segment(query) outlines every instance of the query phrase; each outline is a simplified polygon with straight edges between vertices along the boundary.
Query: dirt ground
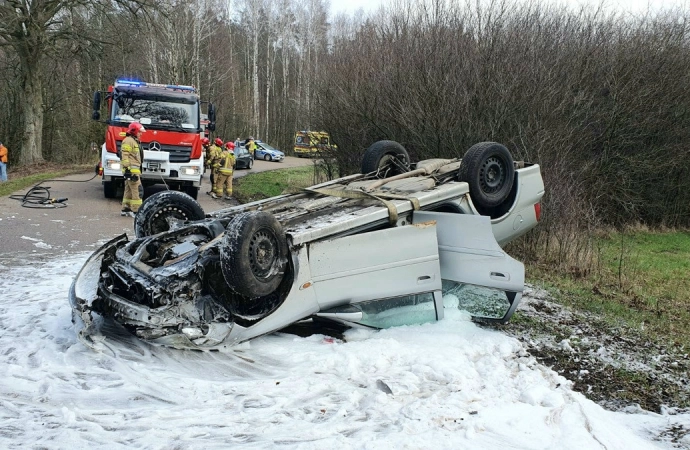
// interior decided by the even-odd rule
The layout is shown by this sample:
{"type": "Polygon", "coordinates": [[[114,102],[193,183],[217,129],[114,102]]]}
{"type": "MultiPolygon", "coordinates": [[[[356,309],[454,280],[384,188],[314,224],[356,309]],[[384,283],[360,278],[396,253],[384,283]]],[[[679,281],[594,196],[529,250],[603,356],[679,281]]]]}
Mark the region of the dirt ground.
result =
{"type": "MultiPolygon", "coordinates": [[[[653,343],[638,330],[606,322],[598,315],[571,310],[554,302],[548,292],[528,285],[522,302],[511,322],[498,329],[522,341],[527,350],[541,362],[572,382],[573,388],[609,410],[632,411],[639,408],[658,413],[674,414],[690,410],[690,350],[675,343],[653,343]]],[[[676,442],[684,436],[690,435],[690,429],[667,429],[670,439],[676,442]]]]}

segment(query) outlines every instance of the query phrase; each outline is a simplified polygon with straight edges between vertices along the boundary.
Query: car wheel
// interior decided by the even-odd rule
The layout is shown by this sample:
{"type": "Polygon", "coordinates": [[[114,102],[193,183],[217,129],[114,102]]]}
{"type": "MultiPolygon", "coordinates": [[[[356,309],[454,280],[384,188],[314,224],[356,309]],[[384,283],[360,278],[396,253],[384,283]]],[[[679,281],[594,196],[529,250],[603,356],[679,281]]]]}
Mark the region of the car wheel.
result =
{"type": "Polygon", "coordinates": [[[288,253],[287,240],[281,225],[272,214],[262,211],[251,211],[238,214],[227,226],[220,250],[221,269],[225,280],[229,287],[237,293],[250,298],[256,298],[265,296],[275,291],[280,285],[288,265],[287,257],[288,253]]]}
{"type": "Polygon", "coordinates": [[[365,152],[362,160],[361,173],[366,174],[376,172],[378,178],[384,178],[400,174],[409,171],[410,163],[409,155],[406,149],[400,144],[394,141],[388,140],[384,140],[373,143],[365,152]]]}
{"type": "Polygon", "coordinates": [[[458,174],[458,180],[469,183],[470,196],[475,204],[483,208],[492,208],[501,204],[507,199],[512,189],[515,172],[512,156],[504,145],[493,142],[483,142],[474,145],[467,151],[462,159],[458,174]]]}
{"type": "Polygon", "coordinates": [[[271,161],[271,156],[267,154],[264,156],[264,160],[267,161],[271,161]]]}
{"type": "Polygon", "coordinates": [[[175,221],[191,221],[205,219],[205,214],[203,209],[197,201],[187,194],[177,191],[161,191],[149,197],[142,205],[136,215],[134,223],[135,235],[139,238],[156,234],[170,230],[175,221]]]}
{"type": "Polygon", "coordinates": [[[117,185],[115,182],[109,181],[105,181],[107,182],[103,182],[103,186],[104,194],[105,198],[116,198],[117,196],[117,185]]]}
{"type": "Polygon", "coordinates": [[[252,169],[253,165],[253,159],[250,159],[248,163],[247,169],[249,170],[252,169]]]}

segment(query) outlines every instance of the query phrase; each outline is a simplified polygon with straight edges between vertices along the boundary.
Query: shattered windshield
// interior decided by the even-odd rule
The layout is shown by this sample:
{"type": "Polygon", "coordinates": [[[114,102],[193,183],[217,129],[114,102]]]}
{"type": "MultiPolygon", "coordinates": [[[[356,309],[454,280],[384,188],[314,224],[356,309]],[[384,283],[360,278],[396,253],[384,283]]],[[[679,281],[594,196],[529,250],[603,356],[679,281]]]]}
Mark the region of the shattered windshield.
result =
{"type": "Polygon", "coordinates": [[[177,102],[172,99],[158,98],[151,98],[116,96],[112,104],[111,121],[127,124],[133,121],[138,121],[147,127],[162,129],[174,129],[180,131],[198,131],[199,125],[198,104],[177,102]]]}

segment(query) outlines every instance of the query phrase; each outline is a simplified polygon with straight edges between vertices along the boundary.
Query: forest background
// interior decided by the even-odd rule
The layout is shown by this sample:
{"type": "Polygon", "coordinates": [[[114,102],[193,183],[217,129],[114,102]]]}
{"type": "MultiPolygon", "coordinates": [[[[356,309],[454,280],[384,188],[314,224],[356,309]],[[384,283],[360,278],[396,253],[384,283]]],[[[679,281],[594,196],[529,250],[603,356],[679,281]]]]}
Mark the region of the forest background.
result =
{"type": "Polygon", "coordinates": [[[641,224],[653,227],[687,227],[690,223],[690,88],[690,14],[681,8],[634,15],[592,7],[573,9],[538,1],[516,3],[511,1],[459,2],[408,0],[392,2],[371,13],[330,17],[326,0],[188,0],[0,1],[0,139],[11,149],[10,165],[32,165],[43,161],[84,163],[96,160],[91,143],[102,143],[105,125],[91,120],[92,93],[124,77],[160,83],[197,85],[204,100],[213,101],[219,113],[216,134],[227,140],[252,135],[290,152],[296,129],[327,130],[338,147],[331,164],[333,176],[357,171],[362,152],[380,138],[399,141],[410,151],[413,160],[432,157],[460,157],[474,142],[495,141],[505,144],[516,158],[540,164],[546,185],[543,222],[526,247],[546,242],[562,246],[583,230],[641,224]]]}

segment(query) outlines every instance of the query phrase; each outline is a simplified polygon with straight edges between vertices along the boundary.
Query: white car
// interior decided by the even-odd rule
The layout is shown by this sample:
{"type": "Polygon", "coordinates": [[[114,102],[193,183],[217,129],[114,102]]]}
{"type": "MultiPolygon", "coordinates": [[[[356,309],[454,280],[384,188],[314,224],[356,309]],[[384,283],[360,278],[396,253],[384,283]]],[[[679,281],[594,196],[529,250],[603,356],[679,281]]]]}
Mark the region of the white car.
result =
{"type": "Polygon", "coordinates": [[[222,349],[304,320],[334,321],[351,326],[384,327],[442,319],[445,308],[460,308],[479,320],[505,322],[512,316],[521,298],[524,285],[524,266],[504,252],[501,246],[537,225],[544,188],[538,164],[515,163],[504,145],[489,142],[476,144],[460,159],[449,160],[433,159],[410,164],[406,150],[394,141],[379,141],[365,151],[361,173],[313,186],[297,194],[284,195],[205,214],[197,202],[181,192],[165,191],[148,198],[135,218],[136,239],[118,236],[93,254],[76,277],[70,292],[74,321],[81,326],[80,336],[89,344],[98,330],[93,315],[109,316],[146,341],[179,348],[222,349]]]}

